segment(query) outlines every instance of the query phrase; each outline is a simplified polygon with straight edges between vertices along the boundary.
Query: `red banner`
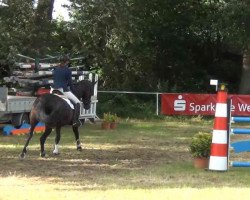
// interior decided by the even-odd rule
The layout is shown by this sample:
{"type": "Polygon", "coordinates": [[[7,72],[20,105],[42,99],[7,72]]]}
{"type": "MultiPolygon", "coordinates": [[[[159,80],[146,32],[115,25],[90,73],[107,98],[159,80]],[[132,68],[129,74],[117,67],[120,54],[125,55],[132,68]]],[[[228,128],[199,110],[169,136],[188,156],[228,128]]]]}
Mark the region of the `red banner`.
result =
{"type": "MultiPolygon", "coordinates": [[[[216,99],[216,94],[192,94],[184,93],[182,94],[162,94],[161,97],[161,108],[162,114],[167,115],[214,115],[215,113],[216,99]]],[[[238,116],[250,116],[250,95],[228,95],[232,100],[232,107],[231,105],[232,114],[238,116]]]]}

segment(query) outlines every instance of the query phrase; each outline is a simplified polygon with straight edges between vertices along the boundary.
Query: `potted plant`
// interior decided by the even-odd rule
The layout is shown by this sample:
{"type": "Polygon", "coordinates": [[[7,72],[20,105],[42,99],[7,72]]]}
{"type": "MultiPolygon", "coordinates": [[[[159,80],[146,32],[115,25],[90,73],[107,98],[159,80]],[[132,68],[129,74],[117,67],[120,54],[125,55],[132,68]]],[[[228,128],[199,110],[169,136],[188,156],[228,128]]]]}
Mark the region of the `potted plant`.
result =
{"type": "Polygon", "coordinates": [[[118,119],[117,115],[115,114],[113,114],[109,112],[108,113],[104,113],[103,116],[102,128],[105,129],[115,129],[116,127],[116,123],[118,119]]]}
{"type": "Polygon", "coordinates": [[[116,127],[117,122],[118,118],[119,117],[115,114],[111,114],[110,117],[110,122],[111,120],[110,124],[110,128],[112,129],[115,129],[116,127]]]}
{"type": "Polygon", "coordinates": [[[111,118],[111,114],[109,113],[105,113],[103,114],[102,129],[110,129],[111,118]]]}
{"type": "Polygon", "coordinates": [[[212,141],[212,134],[210,133],[199,132],[192,137],[189,147],[189,149],[191,153],[194,158],[194,164],[195,168],[207,168],[210,154],[210,149],[212,141]]]}

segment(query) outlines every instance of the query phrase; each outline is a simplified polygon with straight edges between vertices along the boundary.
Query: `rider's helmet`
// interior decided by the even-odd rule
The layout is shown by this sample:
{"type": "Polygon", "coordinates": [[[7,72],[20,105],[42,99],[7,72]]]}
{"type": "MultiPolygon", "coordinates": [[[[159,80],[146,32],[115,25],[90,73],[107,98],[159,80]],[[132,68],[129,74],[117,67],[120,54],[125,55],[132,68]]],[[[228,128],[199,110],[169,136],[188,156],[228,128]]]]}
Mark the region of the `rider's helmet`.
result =
{"type": "Polygon", "coordinates": [[[65,63],[70,61],[70,59],[69,55],[66,54],[60,57],[60,61],[61,63],[65,63]]]}

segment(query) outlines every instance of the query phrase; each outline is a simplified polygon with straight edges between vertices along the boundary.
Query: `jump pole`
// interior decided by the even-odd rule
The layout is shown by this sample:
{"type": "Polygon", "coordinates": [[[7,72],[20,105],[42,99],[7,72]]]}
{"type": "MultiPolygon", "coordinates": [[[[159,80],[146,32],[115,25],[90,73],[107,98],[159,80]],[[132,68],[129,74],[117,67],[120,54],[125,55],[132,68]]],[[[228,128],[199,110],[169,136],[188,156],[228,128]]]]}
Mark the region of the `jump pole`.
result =
{"type": "Polygon", "coordinates": [[[247,161],[243,162],[245,161],[232,161],[231,163],[230,161],[230,166],[235,167],[250,167],[250,162],[245,162],[247,161]]]}
{"type": "Polygon", "coordinates": [[[250,117],[231,117],[231,122],[250,122],[250,117]]]}

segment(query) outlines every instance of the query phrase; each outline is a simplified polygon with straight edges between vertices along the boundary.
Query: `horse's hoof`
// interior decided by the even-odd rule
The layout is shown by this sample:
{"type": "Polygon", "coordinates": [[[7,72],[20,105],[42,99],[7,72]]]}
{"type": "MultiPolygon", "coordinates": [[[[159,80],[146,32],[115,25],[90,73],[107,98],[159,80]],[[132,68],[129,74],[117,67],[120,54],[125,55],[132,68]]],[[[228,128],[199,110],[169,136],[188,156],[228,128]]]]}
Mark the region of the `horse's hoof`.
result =
{"type": "Polygon", "coordinates": [[[43,158],[45,158],[45,154],[46,156],[45,152],[43,152],[39,155],[43,158]]]}
{"type": "Polygon", "coordinates": [[[56,156],[60,155],[60,153],[58,152],[53,152],[53,155],[56,156]]]}
{"type": "Polygon", "coordinates": [[[78,151],[82,151],[82,147],[80,146],[78,147],[77,148],[78,151]]]}
{"type": "Polygon", "coordinates": [[[24,159],[26,155],[25,153],[22,153],[18,156],[22,159],[24,159]]]}

